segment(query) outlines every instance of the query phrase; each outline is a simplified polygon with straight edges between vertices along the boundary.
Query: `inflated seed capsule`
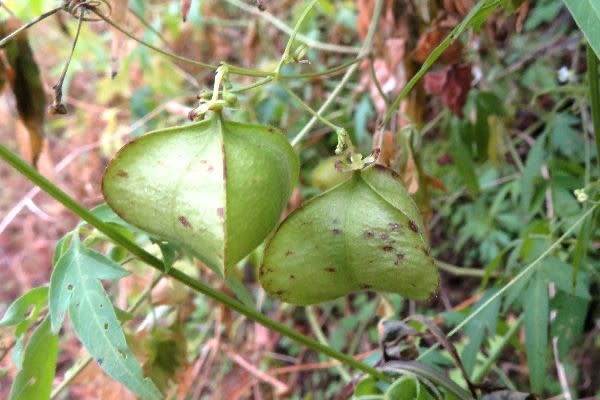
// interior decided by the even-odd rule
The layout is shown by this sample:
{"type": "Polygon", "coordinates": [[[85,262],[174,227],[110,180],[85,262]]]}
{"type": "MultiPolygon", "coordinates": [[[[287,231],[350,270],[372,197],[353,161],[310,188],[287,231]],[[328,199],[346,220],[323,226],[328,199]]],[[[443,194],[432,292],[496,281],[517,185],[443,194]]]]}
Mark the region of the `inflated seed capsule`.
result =
{"type": "Polygon", "coordinates": [[[368,290],[397,293],[410,299],[427,299],[436,293],[439,281],[438,271],[429,253],[423,225],[419,211],[395,173],[388,169],[377,166],[366,170],[353,172],[351,178],[316,197],[290,215],[280,226],[267,245],[259,274],[260,282],[267,292],[287,302],[297,304],[314,304],[334,299],[359,290],[368,290]]]}
{"type": "Polygon", "coordinates": [[[297,157],[285,137],[274,128],[224,120],[218,112],[207,120],[185,126],[155,131],[133,141],[122,148],[107,167],[103,179],[103,194],[110,207],[126,221],[164,240],[180,243],[190,250],[201,260],[222,275],[261,243],[276,225],[298,178],[299,168],[297,157]]]}

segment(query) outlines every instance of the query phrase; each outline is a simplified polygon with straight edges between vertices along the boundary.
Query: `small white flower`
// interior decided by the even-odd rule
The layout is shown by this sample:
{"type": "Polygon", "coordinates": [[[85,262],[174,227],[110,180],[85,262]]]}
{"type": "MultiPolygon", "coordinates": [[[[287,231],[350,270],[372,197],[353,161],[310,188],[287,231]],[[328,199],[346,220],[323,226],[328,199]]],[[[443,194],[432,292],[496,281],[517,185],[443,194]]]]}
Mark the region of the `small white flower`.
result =
{"type": "Polygon", "coordinates": [[[579,202],[583,203],[587,201],[589,197],[587,193],[586,194],[585,189],[576,189],[575,191],[574,189],[574,194],[579,202]]]}
{"type": "Polygon", "coordinates": [[[574,80],[574,76],[573,71],[571,71],[568,67],[564,66],[562,66],[557,72],[557,77],[559,82],[562,83],[566,83],[574,80]]]}

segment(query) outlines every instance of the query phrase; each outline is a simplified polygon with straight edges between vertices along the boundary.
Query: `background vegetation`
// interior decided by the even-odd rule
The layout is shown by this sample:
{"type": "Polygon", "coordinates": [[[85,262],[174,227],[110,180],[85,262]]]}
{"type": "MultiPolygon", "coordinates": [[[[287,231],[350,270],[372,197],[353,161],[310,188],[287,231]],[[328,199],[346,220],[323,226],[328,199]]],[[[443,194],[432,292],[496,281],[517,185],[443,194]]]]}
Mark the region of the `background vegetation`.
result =
{"type": "MultiPolygon", "coordinates": [[[[6,81],[0,105],[0,144],[36,164],[38,170],[52,182],[47,184],[3,150],[0,166],[0,326],[0,398],[19,397],[17,390],[38,390],[35,398],[127,398],[155,396],[148,382],[134,376],[141,371],[169,398],[268,398],[315,399],[378,396],[387,391],[388,398],[413,398],[431,382],[449,399],[452,381],[467,390],[465,374],[476,384],[485,383],[478,396],[504,388],[513,392],[534,393],[541,398],[597,398],[600,394],[600,336],[598,203],[600,104],[597,58],[600,49],[600,10],[593,0],[445,1],[373,0],[299,2],[287,1],[112,1],[110,15],[105,2],[89,3],[110,20],[84,21],[78,31],[77,0],[26,31],[0,50],[0,82],[6,81]],[[314,307],[297,307],[277,301],[264,294],[254,275],[260,255],[250,256],[239,268],[239,277],[226,282],[172,245],[158,245],[145,234],[122,223],[104,205],[99,186],[105,164],[124,143],[151,130],[184,124],[200,92],[212,89],[215,69],[158,53],[157,49],[213,65],[232,64],[232,88],[239,88],[238,107],[227,111],[232,119],[276,126],[295,144],[301,163],[301,183],[288,203],[288,212],[323,190],[327,179],[322,162],[335,153],[336,133],[315,119],[308,106],[347,131],[363,155],[381,147],[379,162],[399,172],[427,222],[432,252],[443,275],[438,297],[417,304],[395,295],[362,292],[314,307]],[[103,296],[115,306],[126,337],[95,346],[127,350],[133,356],[117,367],[132,377],[114,380],[103,373],[109,363],[91,362],[93,323],[70,316],[57,337],[45,317],[51,270],[65,265],[65,255],[97,266],[88,294],[103,296]],[[391,359],[423,363],[441,373],[441,380],[427,376],[428,369],[412,371],[421,381],[397,377],[409,364],[397,364],[392,385],[378,376],[370,378],[350,363],[331,360],[337,351],[381,368],[382,348],[396,351],[391,359]],[[448,338],[412,320],[413,333],[400,335],[400,346],[379,342],[393,333],[394,321],[417,314],[430,318],[448,338]],[[298,34],[281,73],[290,79],[253,84],[262,80],[249,70],[274,71],[298,20],[298,34]],[[325,350],[289,337],[291,330],[316,339],[325,350]],[[61,76],[76,34],[80,35],[61,86],[61,76]],[[78,203],[56,202],[58,186],[78,203]],[[148,265],[172,267],[168,277],[148,265]],[[14,63],[16,55],[27,55],[31,51],[24,64],[14,63]],[[24,70],[28,84],[15,84],[24,70]],[[33,77],[36,64],[42,76],[38,83],[33,77]],[[189,282],[183,273],[197,279],[202,287],[189,282]],[[454,346],[462,363],[452,362],[454,346]],[[132,274],[123,278],[120,265],[132,274]]],[[[0,2],[0,38],[62,3],[49,0],[0,2]]],[[[66,270],[84,281],[87,273],[66,270]]]]}

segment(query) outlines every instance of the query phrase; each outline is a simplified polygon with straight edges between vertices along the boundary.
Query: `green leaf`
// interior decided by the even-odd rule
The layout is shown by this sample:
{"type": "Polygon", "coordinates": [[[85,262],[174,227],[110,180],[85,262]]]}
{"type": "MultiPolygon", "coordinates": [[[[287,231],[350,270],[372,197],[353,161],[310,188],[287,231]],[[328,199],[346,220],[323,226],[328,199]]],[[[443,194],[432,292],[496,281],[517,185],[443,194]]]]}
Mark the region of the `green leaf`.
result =
{"type": "Polygon", "coordinates": [[[570,160],[583,162],[583,154],[582,150],[586,145],[580,131],[576,126],[580,123],[580,119],[569,113],[558,113],[552,115],[551,121],[549,123],[550,134],[549,138],[553,148],[566,156],[570,160]]]}
{"type": "MultiPolygon", "coordinates": [[[[354,396],[361,396],[360,398],[364,398],[362,396],[373,395],[380,395],[382,392],[377,384],[378,380],[370,376],[366,376],[357,383],[354,392],[354,396]]],[[[381,396],[377,396],[378,399],[383,397],[381,396]]]]}
{"type": "Polygon", "coordinates": [[[9,397],[10,400],[25,399],[49,399],[54,378],[57,358],[59,341],[57,336],[52,334],[50,328],[50,321],[47,316],[33,333],[24,351],[22,367],[16,376],[11,389],[9,397]]]}
{"type": "Polygon", "coordinates": [[[226,283],[228,287],[242,303],[251,308],[256,310],[256,305],[253,297],[251,293],[246,286],[242,282],[239,277],[232,274],[226,278],[226,283]]]}
{"type": "Polygon", "coordinates": [[[546,351],[548,343],[549,303],[547,285],[547,281],[539,270],[532,278],[523,298],[525,319],[524,325],[525,329],[525,346],[527,354],[527,359],[529,371],[529,379],[532,392],[539,394],[543,391],[546,372],[546,351]]]}
{"type": "MultiPolygon", "coordinates": [[[[465,346],[461,355],[461,359],[468,374],[471,375],[476,365],[477,354],[479,353],[481,345],[485,337],[490,337],[496,334],[496,323],[500,308],[500,297],[487,306],[479,315],[465,326],[465,336],[469,338],[469,343],[465,346]]],[[[498,289],[489,289],[474,306],[473,309],[477,309],[496,293],[498,289]]]]}
{"type": "Polygon", "coordinates": [[[58,332],[60,328],[70,301],[74,297],[82,290],[79,286],[84,278],[107,279],[119,279],[130,273],[110,259],[101,254],[84,247],[77,236],[73,235],[72,241],[71,245],[58,260],[51,276],[49,294],[50,313],[53,332],[58,332]]]}
{"type": "Polygon", "coordinates": [[[163,397],[151,380],[143,377],[141,368],[138,361],[127,345],[123,331],[117,318],[113,307],[100,281],[94,277],[84,276],[79,279],[77,283],[79,289],[73,299],[69,304],[69,314],[76,334],[89,353],[109,376],[125,385],[131,391],[143,399],[159,399],[163,397]]]}
{"type": "Polygon", "coordinates": [[[20,324],[23,322],[35,320],[35,319],[48,297],[48,287],[45,286],[32,289],[15,300],[8,308],[0,321],[0,327],[9,326],[20,324]],[[34,308],[29,312],[32,307],[34,308]]]}
{"type": "Polygon", "coordinates": [[[398,400],[412,400],[417,399],[420,389],[418,381],[415,378],[407,376],[403,376],[398,379],[390,386],[385,395],[384,399],[389,400],[393,399],[398,400]]]}
{"type": "Polygon", "coordinates": [[[579,338],[583,330],[590,300],[575,296],[561,290],[557,290],[555,297],[551,300],[552,309],[556,310],[556,317],[552,322],[551,329],[552,337],[558,337],[558,342],[557,344],[559,356],[561,359],[568,355],[569,351],[579,338]]]}
{"type": "Polygon", "coordinates": [[[60,258],[68,248],[69,242],[72,236],[72,232],[69,232],[60,239],[55,245],[52,257],[52,264],[54,267],[60,258]]]}
{"type": "Polygon", "coordinates": [[[598,57],[600,57],[600,3],[596,0],[563,0],[568,9],[589,43],[598,57]]]}
{"type": "Polygon", "coordinates": [[[572,265],[567,263],[556,257],[549,256],[543,261],[543,265],[540,271],[544,276],[547,282],[554,282],[558,288],[566,292],[583,299],[590,299],[589,284],[586,274],[579,273],[574,277],[574,269],[572,265]]]}
{"type": "Polygon", "coordinates": [[[52,329],[56,333],[60,328],[66,311],[68,310],[75,332],[89,353],[109,376],[120,382],[137,395],[144,399],[161,399],[162,395],[150,380],[143,377],[139,363],[127,345],[124,334],[113,307],[99,279],[119,279],[130,273],[108,258],[83,246],[77,235],[73,235],[71,245],[58,261],[51,276],[50,289],[50,317],[52,329]]]}
{"type": "Polygon", "coordinates": [[[457,171],[470,193],[475,196],[479,193],[479,186],[476,171],[476,166],[472,158],[469,150],[463,141],[460,134],[460,130],[466,127],[468,123],[464,124],[459,119],[454,119],[452,124],[451,131],[450,152],[454,160],[457,171]]]}
{"type": "Polygon", "coordinates": [[[546,134],[539,136],[529,153],[522,174],[520,181],[521,183],[521,207],[525,210],[529,210],[537,184],[541,179],[541,167],[546,158],[545,151],[546,134]]]}

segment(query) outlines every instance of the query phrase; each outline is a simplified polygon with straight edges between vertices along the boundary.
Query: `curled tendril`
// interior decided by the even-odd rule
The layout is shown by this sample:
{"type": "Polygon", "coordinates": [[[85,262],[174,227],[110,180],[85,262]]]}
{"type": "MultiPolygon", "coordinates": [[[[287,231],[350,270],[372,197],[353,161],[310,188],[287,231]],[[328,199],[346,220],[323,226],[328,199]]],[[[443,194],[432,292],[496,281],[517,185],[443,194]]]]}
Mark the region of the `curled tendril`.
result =
{"type": "Polygon", "coordinates": [[[103,19],[96,14],[99,14],[109,18],[112,12],[112,8],[107,0],[66,0],[64,6],[64,10],[79,20],[81,10],[84,9],[84,14],[82,21],[99,21],[103,19]]]}

